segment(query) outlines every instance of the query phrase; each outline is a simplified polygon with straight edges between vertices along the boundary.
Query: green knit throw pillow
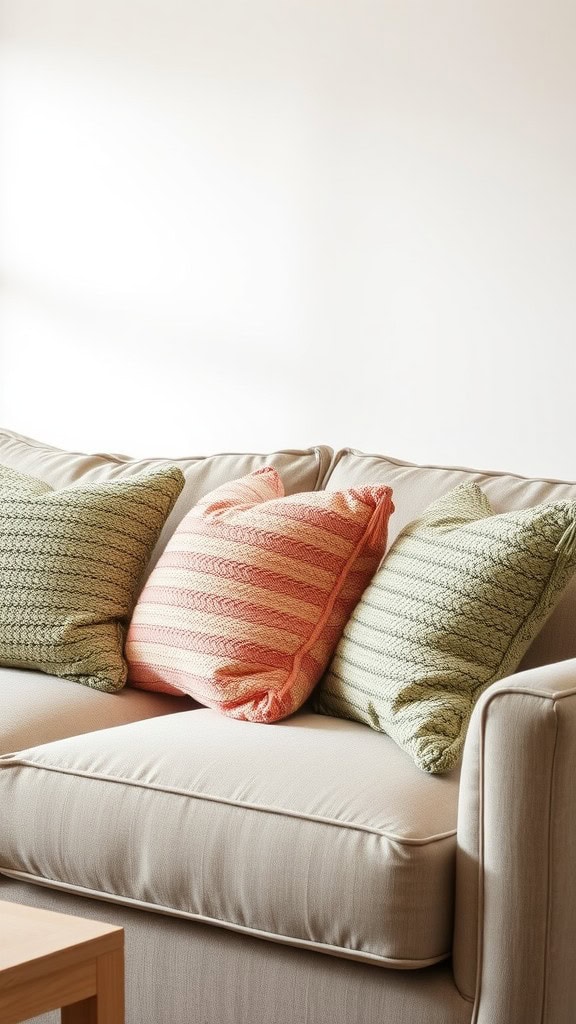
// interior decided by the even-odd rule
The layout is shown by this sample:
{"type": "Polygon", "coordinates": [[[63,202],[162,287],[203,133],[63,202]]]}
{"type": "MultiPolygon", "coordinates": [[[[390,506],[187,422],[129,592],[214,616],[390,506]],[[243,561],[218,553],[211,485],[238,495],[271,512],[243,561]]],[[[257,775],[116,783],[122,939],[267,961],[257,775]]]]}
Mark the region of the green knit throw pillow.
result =
{"type": "Polygon", "coordinates": [[[357,720],[391,736],[426,772],[441,773],[454,767],[461,755],[471,711],[479,695],[491,683],[513,672],[576,569],[576,501],[562,501],[495,516],[486,497],[476,483],[461,485],[434,503],[399,536],[350,618],[328,670],[316,691],[315,708],[322,713],[357,720]]]}
{"type": "Polygon", "coordinates": [[[125,684],[127,670],[123,655],[124,639],[145,568],[164,523],[184,484],[182,472],[174,466],[141,473],[129,478],[98,483],[79,484],[57,491],[40,481],[0,465],[0,664],[32,669],[71,679],[103,691],[116,691],[125,684]]]}

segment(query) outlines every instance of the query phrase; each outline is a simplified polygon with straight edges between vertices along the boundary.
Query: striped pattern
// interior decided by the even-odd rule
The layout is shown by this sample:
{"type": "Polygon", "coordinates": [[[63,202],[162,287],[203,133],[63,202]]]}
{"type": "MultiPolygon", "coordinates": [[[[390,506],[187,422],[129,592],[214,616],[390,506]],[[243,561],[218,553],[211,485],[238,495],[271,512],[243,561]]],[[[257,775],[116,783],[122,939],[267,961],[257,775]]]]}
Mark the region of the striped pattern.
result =
{"type": "Polygon", "coordinates": [[[377,567],[385,548],[388,520],[393,508],[390,489],[384,486],[358,488],[346,491],[303,493],[285,497],[282,483],[275,469],[269,466],[209,493],[182,521],[149,579],[137,605],[127,637],[126,651],[131,685],[172,693],[183,692],[234,717],[261,722],[272,722],[293,712],[306,700],[325,667],[351,611],[377,567]]]}
{"type": "Polygon", "coordinates": [[[462,485],[437,501],[400,535],[349,620],[329,669],[315,696],[316,711],[361,721],[395,739],[423,770],[435,773],[450,770],[459,760],[471,711],[478,696],[491,683],[513,672],[576,569],[576,502],[567,500],[495,516],[481,488],[472,483],[462,485]]]}
{"type": "Polygon", "coordinates": [[[57,491],[40,481],[0,465],[0,664],[38,670],[79,682],[100,690],[115,691],[124,685],[127,672],[122,650],[123,640],[144,570],[164,523],[183,486],[183,476],[179,469],[169,467],[121,480],[73,486],[57,491]]]}

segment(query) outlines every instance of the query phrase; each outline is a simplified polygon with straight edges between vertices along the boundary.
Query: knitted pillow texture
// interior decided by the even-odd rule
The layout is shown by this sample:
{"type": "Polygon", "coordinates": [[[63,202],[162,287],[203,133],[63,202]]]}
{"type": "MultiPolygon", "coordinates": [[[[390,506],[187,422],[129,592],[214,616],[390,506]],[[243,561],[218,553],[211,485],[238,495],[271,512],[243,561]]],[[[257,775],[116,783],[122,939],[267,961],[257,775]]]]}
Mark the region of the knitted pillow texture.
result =
{"type": "Polygon", "coordinates": [[[441,773],[453,768],[460,758],[469,719],[475,701],[489,684],[513,672],[576,569],[576,501],[562,501],[495,516],[486,497],[475,483],[466,483],[438,500],[399,536],[347,623],[331,664],[315,696],[315,709],[323,713],[357,720],[391,736],[426,772],[441,773]]]}
{"type": "Polygon", "coordinates": [[[169,467],[120,480],[75,485],[57,491],[40,481],[0,465],[0,664],[38,670],[109,692],[119,690],[126,681],[127,670],[123,655],[123,642],[145,568],[162,527],[185,483],[180,469],[169,467]]]}
{"type": "Polygon", "coordinates": [[[267,723],[283,718],[302,706],[324,670],[349,616],[378,565],[385,548],[389,515],[393,510],[391,489],[385,486],[365,487],[338,492],[299,493],[286,498],[281,480],[274,467],[266,467],[211,492],[183,520],[147,582],[134,613],[126,644],[130,683],[141,688],[190,694],[200,702],[235,718],[267,723]]]}

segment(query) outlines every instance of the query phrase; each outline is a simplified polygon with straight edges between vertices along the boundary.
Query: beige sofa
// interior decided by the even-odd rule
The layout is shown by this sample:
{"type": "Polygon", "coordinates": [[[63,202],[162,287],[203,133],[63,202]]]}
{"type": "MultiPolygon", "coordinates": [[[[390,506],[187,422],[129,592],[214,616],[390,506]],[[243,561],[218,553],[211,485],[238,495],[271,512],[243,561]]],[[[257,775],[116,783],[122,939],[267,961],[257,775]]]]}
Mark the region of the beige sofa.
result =
{"type": "MultiPolygon", "coordinates": [[[[0,670],[0,897],[120,923],[126,929],[128,1021],[132,1024],[470,1024],[573,1024],[576,1019],[576,813],[576,586],[572,585],[528,654],[519,674],[491,687],[474,709],[461,772],[435,778],[422,773],[390,739],[356,723],[315,715],[307,708],[273,727],[233,721],[188,701],[129,689],[112,696],[36,673],[0,670]]],[[[465,479],[477,479],[498,511],[576,495],[576,484],[459,469],[415,466],[387,458],[319,447],[308,451],[168,460],[182,467],[187,483],[155,553],[156,557],[176,523],[199,496],[217,485],[269,462],[277,466],[290,492],[380,481],[393,487],[396,506],[390,539],[431,501],[465,479]]],[[[0,431],[0,460],[60,487],[77,479],[119,476],[142,469],[143,461],[67,453],[0,431]]]]}

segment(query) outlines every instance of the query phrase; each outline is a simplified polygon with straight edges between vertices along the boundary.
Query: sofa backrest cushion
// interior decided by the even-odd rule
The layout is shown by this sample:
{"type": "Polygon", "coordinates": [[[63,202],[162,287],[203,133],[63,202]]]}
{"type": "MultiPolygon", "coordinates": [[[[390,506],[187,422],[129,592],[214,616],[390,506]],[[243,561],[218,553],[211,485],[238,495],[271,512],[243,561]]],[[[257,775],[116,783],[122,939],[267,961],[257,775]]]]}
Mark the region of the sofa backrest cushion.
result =
{"type": "MultiPolygon", "coordinates": [[[[367,454],[351,449],[343,449],[336,454],[323,484],[329,490],[373,484],[384,484],[392,488],[396,510],[389,523],[389,544],[393,543],[402,529],[421,514],[427,506],[460,484],[473,481],[480,485],[496,514],[560,500],[576,500],[576,482],[524,477],[515,474],[477,470],[468,468],[419,465],[398,460],[387,456],[367,454]]],[[[519,669],[524,669],[576,657],[576,582],[575,578],[523,659],[519,669]]]]}
{"type": "Polygon", "coordinates": [[[177,525],[199,499],[222,484],[245,475],[267,465],[273,465],[281,475],[287,494],[319,489],[329,467],[332,454],[331,448],[319,446],[303,450],[283,450],[269,454],[253,453],[228,453],[203,456],[133,458],[110,453],[88,454],[65,451],[7,430],[0,429],[0,463],[37,478],[58,489],[78,481],[99,481],[130,477],[145,470],[151,470],[166,466],[177,466],[183,473],[185,480],[184,488],[164,527],[149,564],[148,571],[152,569],[177,525]]]}

